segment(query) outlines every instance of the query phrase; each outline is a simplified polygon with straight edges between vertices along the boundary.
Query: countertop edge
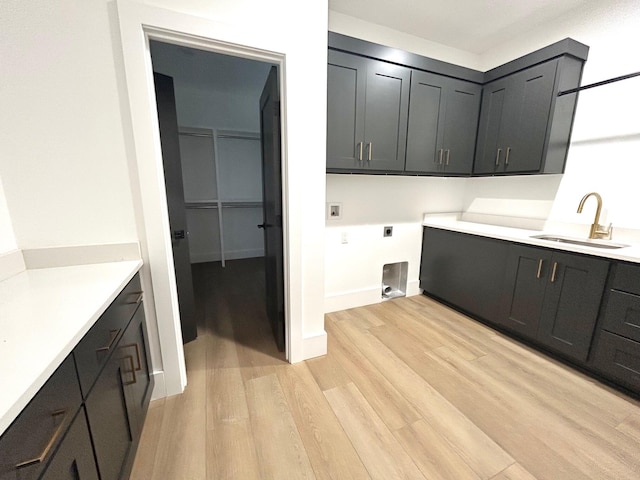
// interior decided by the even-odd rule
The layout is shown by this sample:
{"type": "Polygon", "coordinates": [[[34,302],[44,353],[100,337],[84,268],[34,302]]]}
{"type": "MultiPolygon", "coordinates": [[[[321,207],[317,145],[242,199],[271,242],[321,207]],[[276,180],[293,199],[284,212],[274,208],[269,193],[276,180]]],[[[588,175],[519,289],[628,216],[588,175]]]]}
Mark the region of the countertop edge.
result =
{"type": "MultiPolygon", "coordinates": [[[[467,222],[460,220],[460,216],[455,214],[445,214],[441,215],[425,215],[422,223],[422,227],[430,227],[459,232],[539,247],[599,257],[614,260],[626,261],[633,263],[640,263],[640,245],[632,244],[628,247],[617,249],[607,249],[563,243],[551,242],[540,239],[532,238],[530,236],[548,233],[540,230],[532,230],[503,226],[467,222]]],[[[558,235],[561,232],[550,232],[558,235]]]]}
{"type": "Polygon", "coordinates": [[[138,272],[143,264],[142,260],[130,260],[121,262],[111,262],[124,266],[128,263],[128,268],[124,267],[124,272],[120,272],[119,281],[114,281],[113,290],[104,297],[102,302],[95,305],[94,311],[83,323],[80,329],[68,338],[54,357],[42,361],[44,365],[40,372],[30,383],[29,387],[21,393],[5,411],[0,412],[0,436],[4,433],[41,388],[73,350],[78,343],[106,310],[117,296],[138,272]]]}

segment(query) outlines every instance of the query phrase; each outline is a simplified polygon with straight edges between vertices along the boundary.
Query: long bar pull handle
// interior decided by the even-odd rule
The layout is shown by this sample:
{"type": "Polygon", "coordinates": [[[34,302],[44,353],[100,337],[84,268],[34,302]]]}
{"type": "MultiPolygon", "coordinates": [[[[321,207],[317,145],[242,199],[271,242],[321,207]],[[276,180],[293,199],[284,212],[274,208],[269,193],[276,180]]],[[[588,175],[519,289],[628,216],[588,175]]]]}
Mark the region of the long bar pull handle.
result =
{"type": "Polygon", "coordinates": [[[372,160],[372,144],[370,141],[368,144],[368,161],[371,162],[372,160]]]}
{"type": "Polygon", "coordinates": [[[142,301],[143,297],[143,292],[141,291],[134,291],[136,292],[131,292],[130,296],[131,295],[135,295],[137,296],[135,300],[131,302],[127,302],[127,304],[138,304],[142,301]]]}
{"type": "Polygon", "coordinates": [[[447,149],[446,152],[446,156],[445,165],[447,166],[449,165],[450,157],[450,149],[447,149]]]}
{"type": "Polygon", "coordinates": [[[442,165],[443,161],[443,149],[440,149],[439,152],[438,159],[435,161],[440,165],[442,165]]]}
{"type": "Polygon", "coordinates": [[[556,275],[558,263],[556,262],[554,262],[552,272],[550,281],[553,283],[554,283],[556,279],[556,275]]]}
{"type": "MultiPolygon", "coordinates": [[[[28,466],[45,462],[49,454],[63,432],[65,424],[64,418],[57,427],[53,434],[48,441],[40,455],[31,459],[16,464],[15,468],[20,469],[28,466]]],[[[67,411],[66,408],[52,412],[51,414],[54,418],[61,415],[66,415],[67,411]]]]}
{"type": "Polygon", "coordinates": [[[362,161],[363,159],[363,142],[358,142],[358,161],[362,161]]]}
{"type": "Polygon", "coordinates": [[[538,267],[536,277],[538,279],[542,278],[541,277],[543,263],[543,259],[539,259],[538,267]]]}
{"type": "Polygon", "coordinates": [[[507,147],[506,152],[505,161],[505,165],[508,166],[509,164],[509,157],[511,149],[511,147],[507,147]]]}
{"type": "Polygon", "coordinates": [[[100,348],[96,349],[96,352],[100,353],[102,352],[106,352],[110,351],[114,344],[121,331],[121,329],[116,329],[118,330],[111,330],[110,333],[111,336],[108,345],[100,348]]]}
{"type": "Polygon", "coordinates": [[[498,166],[499,166],[499,161],[500,155],[502,151],[502,149],[500,148],[498,148],[497,151],[495,165],[498,166]]]}

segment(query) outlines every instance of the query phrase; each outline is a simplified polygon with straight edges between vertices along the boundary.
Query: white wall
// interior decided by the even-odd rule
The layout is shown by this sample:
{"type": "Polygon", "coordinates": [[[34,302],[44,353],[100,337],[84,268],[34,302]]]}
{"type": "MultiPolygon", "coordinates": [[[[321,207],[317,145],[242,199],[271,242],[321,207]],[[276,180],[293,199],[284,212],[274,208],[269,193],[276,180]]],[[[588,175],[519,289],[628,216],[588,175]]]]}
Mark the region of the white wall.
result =
{"type": "Polygon", "coordinates": [[[327,175],[327,203],[341,203],[342,215],[340,219],[327,219],[325,247],[325,312],[380,302],[383,264],[408,261],[408,296],[417,294],[422,235],[421,223],[424,212],[456,212],[462,209],[465,179],[453,178],[354,175],[327,175]],[[383,237],[384,226],[393,226],[393,237],[383,237]],[[342,243],[345,235],[348,243],[342,243]]]}
{"type": "Polygon", "coordinates": [[[0,99],[4,114],[0,116],[0,172],[18,246],[23,249],[51,246],[129,242],[137,240],[124,140],[120,105],[121,99],[114,55],[109,2],[102,0],[35,0],[27,2],[9,0],[2,3],[0,18],[0,56],[2,60],[2,85],[0,99]]]}
{"type": "MultiPolygon", "coordinates": [[[[500,179],[470,179],[464,205],[473,209],[482,208],[482,213],[513,214],[513,205],[520,205],[524,212],[536,218],[548,218],[550,226],[563,222],[585,223],[584,232],[588,232],[588,224],[592,223],[595,201],[590,199],[582,215],[575,213],[582,195],[595,190],[603,196],[605,219],[615,226],[640,230],[640,217],[637,213],[640,197],[637,181],[640,175],[640,124],[636,106],[640,105],[640,77],[581,92],[579,98],[565,174],[558,178],[520,177],[500,179]],[[507,202],[490,202],[495,197],[507,198],[507,202]]],[[[640,42],[640,4],[636,1],[615,1],[597,2],[545,25],[544,29],[526,32],[520,37],[482,56],[483,69],[487,69],[569,36],[589,46],[589,57],[585,65],[582,85],[593,83],[640,70],[640,56],[633,51],[640,42]]]]}
{"type": "Polygon", "coordinates": [[[0,179],[0,255],[8,252],[17,249],[17,245],[10,216],[8,207],[6,201],[1,176],[0,179]]]}

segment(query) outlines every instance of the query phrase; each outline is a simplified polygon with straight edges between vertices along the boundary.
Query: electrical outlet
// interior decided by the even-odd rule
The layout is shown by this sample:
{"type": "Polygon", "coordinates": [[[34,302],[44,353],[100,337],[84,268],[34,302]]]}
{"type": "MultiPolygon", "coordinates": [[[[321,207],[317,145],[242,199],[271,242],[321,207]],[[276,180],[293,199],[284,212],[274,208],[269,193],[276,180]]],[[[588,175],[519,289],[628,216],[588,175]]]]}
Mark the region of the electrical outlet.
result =
{"type": "Polygon", "coordinates": [[[393,233],[393,227],[391,226],[385,226],[383,232],[383,236],[386,237],[391,237],[393,233]]]}
{"type": "Polygon", "coordinates": [[[345,231],[344,230],[341,234],[341,243],[344,244],[348,244],[348,233],[345,231]]]}
{"type": "Polygon", "coordinates": [[[342,207],[341,203],[328,203],[327,206],[327,218],[330,219],[337,219],[341,218],[342,214],[342,207]]]}

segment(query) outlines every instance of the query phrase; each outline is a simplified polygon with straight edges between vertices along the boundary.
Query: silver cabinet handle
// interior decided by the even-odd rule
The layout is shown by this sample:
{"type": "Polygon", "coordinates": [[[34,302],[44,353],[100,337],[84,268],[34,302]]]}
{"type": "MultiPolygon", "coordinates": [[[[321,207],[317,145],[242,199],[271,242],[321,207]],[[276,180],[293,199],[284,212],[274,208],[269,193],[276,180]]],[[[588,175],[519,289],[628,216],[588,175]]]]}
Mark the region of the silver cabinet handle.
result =
{"type": "Polygon", "coordinates": [[[511,147],[507,147],[506,152],[505,161],[505,165],[508,166],[509,164],[509,156],[511,149],[511,147]]]}
{"type": "Polygon", "coordinates": [[[443,149],[440,149],[439,152],[438,160],[436,160],[436,164],[437,163],[441,165],[442,165],[443,160],[443,149]]]}
{"type": "Polygon", "coordinates": [[[541,277],[541,275],[543,263],[543,259],[540,259],[539,261],[536,277],[538,279],[542,278],[541,277]]]}
{"type": "Polygon", "coordinates": [[[500,154],[502,150],[503,149],[499,148],[497,150],[495,166],[499,166],[499,160],[500,154]]]}
{"type": "Polygon", "coordinates": [[[554,283],[556,279],[556,275],[558,263],[556,262],[554,262],[553,266],[552,273],[550,281],[553,283],[554,283]]]}
{"type": "Polygon", "coordinates": [[[445,165],[447,166],[449,165],[450,155],[450,149],[447,149],[446,152],[446,156],[445,165]]]}
{"type": "Polygon", "coordinates": [[[363,159],[363,142],[358,142],[358,161],[362,161],[363,159]]]}
{"type": "Polygon", "coordinates": [[[372,144],[370,141],[368,144],[368,161],[371,162],[372,160],[372,144]]]}

